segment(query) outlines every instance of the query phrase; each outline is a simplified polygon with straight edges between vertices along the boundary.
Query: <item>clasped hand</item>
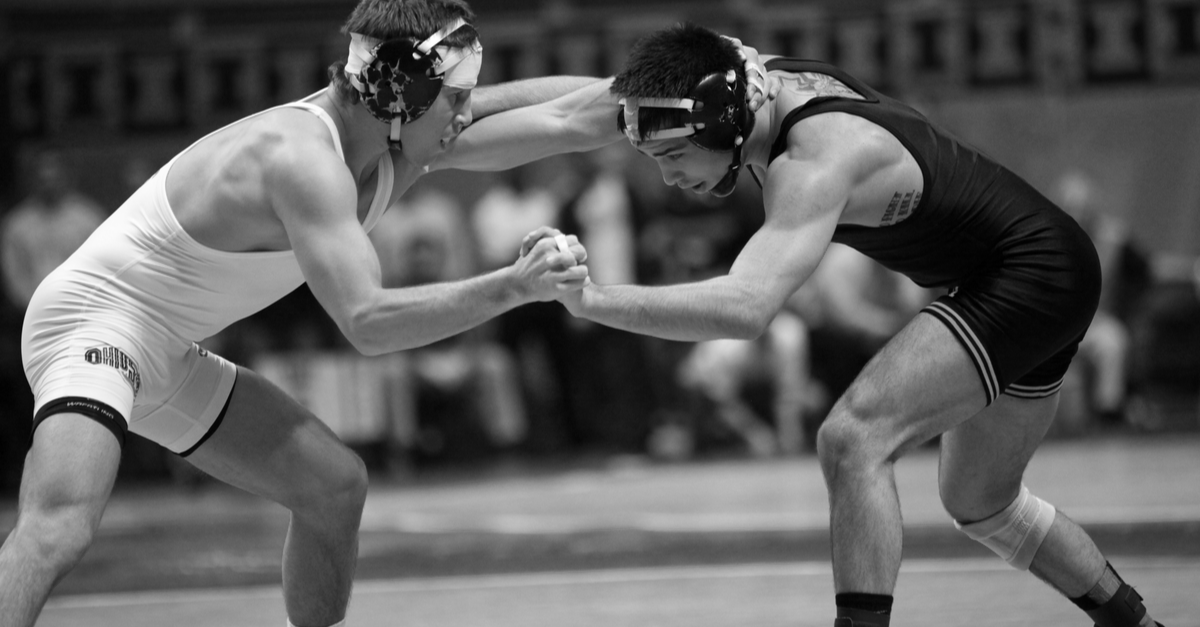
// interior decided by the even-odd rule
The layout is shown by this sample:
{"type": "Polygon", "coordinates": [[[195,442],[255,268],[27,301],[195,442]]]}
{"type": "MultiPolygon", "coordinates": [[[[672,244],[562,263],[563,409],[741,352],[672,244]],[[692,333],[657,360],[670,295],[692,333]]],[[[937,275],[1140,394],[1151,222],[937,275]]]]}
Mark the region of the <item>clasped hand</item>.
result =
{"type": "Polygon", "coordinates": [[[531,232],[523,239],[518,258],[514,266],[523,284],[529,289],[531,297],[535,300],[544,301],[559,299],[565,295],[580,290],[588,284],[587,252],[575,235],[565,235],[555,228],[544,226],[531,232]],[[560,240],[565,246],[565,251],[560,244],[560,240]]]}

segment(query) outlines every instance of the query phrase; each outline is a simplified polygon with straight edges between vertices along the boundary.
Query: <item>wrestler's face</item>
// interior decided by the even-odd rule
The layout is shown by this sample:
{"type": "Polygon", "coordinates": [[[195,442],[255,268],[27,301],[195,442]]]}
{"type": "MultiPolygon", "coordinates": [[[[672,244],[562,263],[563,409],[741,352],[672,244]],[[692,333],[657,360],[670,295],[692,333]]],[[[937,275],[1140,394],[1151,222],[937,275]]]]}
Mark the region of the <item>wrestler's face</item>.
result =
{"type": "Polygon", "coordinates": [[[443,88],[434,102],[426,112],[418,118],[401,127],[401,140],[405,157],[415,165],[422,166],[427,165],[451,143],[455,140],[460,132],[471,123],[471,89],[443,88]]]}
{"type": "Polygon", "coordinates": [[[727,175],[732,158],[730,153],[705,150],[697,146],[686,138],[673,138],[669,139],[639,142],[636,146],[638,151],[654,159],[659,166],[665,183],[698,193],[708,193],[727,175]]]}

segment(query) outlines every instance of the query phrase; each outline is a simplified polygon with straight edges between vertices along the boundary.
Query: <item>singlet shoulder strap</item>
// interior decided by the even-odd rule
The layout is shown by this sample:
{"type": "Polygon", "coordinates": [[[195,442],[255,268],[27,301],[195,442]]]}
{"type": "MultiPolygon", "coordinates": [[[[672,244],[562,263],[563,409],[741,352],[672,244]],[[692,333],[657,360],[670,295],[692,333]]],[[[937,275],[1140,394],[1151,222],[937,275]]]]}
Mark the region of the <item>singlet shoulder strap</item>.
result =
{"type": "Polygon", "coordinates": [[[378,161],[377,180],[375,195],[367,215],[363,221],[363,227],[368,232],[372,230],[389,207],[394,186],[394,165],[389,153],[385,153],[378,161]]]}
{"type": "MultiPolygon", "coordinates": [[[[779,131],[774,139],[768,160],[768,165],[787,149],[787,138],[790,128],[800,121],[815,114],[837,109],[826,103],[879,103],[878,93],[837,66],[818,60],[777,57],[764,62],[766,71],[782,71],[794,73],[810,72],[828,75],[838,80],[855,91],[864,96],[864,100],[835,96],[824,96],[814,98],[787,113],[781,123],[779,131]]],[[[748,168],[755,181],[762,187],[762,182],[752,169],[748,168]]]]}
{"type": "Polygon", "coordinates": [[[324,109],[308,101],[321,92],[318,92],[303,99],[274,106],[255,113],[223,126],[204,135],[174,156],[162,169],[163,172],[169,170],[173,163],[205,139],[217,134],[233,125],[252,118],[258,117],[283,108],[299,108],[314,114],[326,124],[332,136],[334,146],[337,153],[344,163],[345,159],[338,131],[332,119],[324,109]]]}
{"type": "Polygon", "coordinates": [[[345,157],[340,139],[340,135],[334,122],[330,115],[322,108],[308,101],[322,92],[317,93],[300,100],[284,104],[277,108],[285,107],[300,108],[314,114],[326,124],[332,136],[334,146],[340,158],[345,162],[345,157]]]}
{"type": "MultiPolygon", "coordinates": [[[[374,198],[366,216],[363,221],[364,230],[370,231],[376,224],[389,206],[394,184],[394,166],[389,154],[385,153],[378,161],[377,182],[374,198]]],[[[314,94],[304,99],[282,105],[304,109],[314,114],[327,125],[332,136],[333,142],[340,158],[345,162],[345,157],[336,125],[329,114],[322,108],[308,101],[318,94],[314,94]]]]}
{"type": "Polygon", "coordinates": [[[828,75],[836,79],[865,98],[861,99],[838,96],[824,96],[816,97],[789,112],[782,121],[779,131],[775,139],[768,160],[768,164],[787,150],[787,137],[790,130],[796,123],[813,115],[839,109],[841,104],[852,106],[858,104],[879,102],[879,93],[838,67],[821,61],[784,58],[773,58],[766,62],[765,66],[768,71],[779,70],[796,73],[811,72],[828,75]]]}

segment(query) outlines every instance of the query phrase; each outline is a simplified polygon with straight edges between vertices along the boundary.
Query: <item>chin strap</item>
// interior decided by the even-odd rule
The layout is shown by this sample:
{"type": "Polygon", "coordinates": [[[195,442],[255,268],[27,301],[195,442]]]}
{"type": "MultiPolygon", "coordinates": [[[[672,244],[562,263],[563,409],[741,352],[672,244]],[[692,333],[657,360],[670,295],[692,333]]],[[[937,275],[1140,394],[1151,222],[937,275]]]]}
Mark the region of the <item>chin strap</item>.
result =
{"type": "Polygon", "coordinates": [[[742,144],[740,141],[733,151],[733,157],[732,162],[726,175],[710,190],[710,194],[719,197],[725,197],[731,194],[735,189],[742,164],[742,144]]]}
{"type": "Polygon", "coordinates": [[[388,141],[389,148],[395,150],[402,150],[400,135],[402,124],[400,118],[393,118],[390,124],[390,131],[388,141]]]}

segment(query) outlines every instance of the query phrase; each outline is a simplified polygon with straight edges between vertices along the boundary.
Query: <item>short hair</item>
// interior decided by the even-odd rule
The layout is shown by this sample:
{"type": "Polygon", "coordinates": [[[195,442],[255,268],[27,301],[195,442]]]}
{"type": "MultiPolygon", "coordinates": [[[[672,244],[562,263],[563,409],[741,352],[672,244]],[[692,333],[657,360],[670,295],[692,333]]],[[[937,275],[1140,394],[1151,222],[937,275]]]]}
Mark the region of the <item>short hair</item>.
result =
{"type": "MultiPolygon", "coordinates": [[[[736,45],[710,29],[686,22],[647,35],[635,43],[626,61],[625,67],[614,79],[610,91],[619,97],[643,97],[684,98],[706,77],[714,73],[724,73],[733,68],[742,82],[746,80],[744,67],[736,45]]],[[[648,108],[641,110],[639,117],[639,131],[644,139],[647,134],[666,128],[674,128],[680,125],[682,118],[681,110],[648,108]]]]}
{"type": "MultiPolygon", "coordinates": [[[[465,0],[361,0],[339,31],[344,34],[356,33],[383,40],[409,38],[424,40],[452,21],[461,18],[468,23],[452,33],[439,44],[457,48],[469,46],[480,37],[473,25],[475,15],[465,0]]],[[[359,102],[359,94],[344,73],[346,58],[333,62],[328,71],[331,88],[335,94],[352,103],[359,102]]]]}

